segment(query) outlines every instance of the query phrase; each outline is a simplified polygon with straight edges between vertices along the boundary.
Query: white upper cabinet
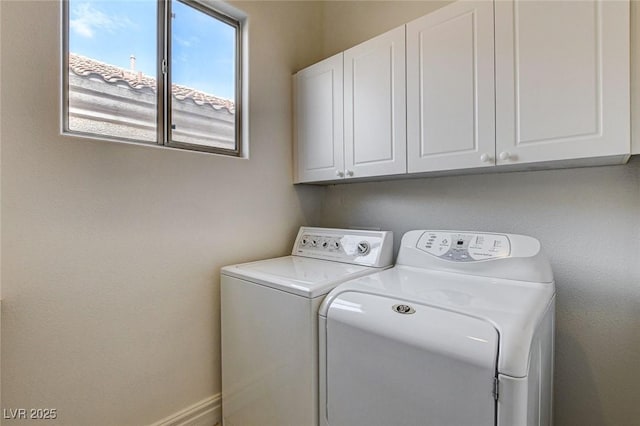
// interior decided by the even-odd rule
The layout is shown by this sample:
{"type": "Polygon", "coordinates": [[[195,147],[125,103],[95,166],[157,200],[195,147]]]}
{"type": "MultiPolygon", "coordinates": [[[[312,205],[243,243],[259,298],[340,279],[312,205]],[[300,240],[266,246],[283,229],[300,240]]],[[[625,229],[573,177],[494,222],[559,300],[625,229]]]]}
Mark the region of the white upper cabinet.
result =
{"type": "Polygon", "coordinates": [[[295,95],[295,128],[296,150],[293,158],[296,163],[295,183],[340,179],[344,175],[343,124],[343,55],[341,53],[302,70],[294,75],[295,95]]]}
{"type": "Polygon", "coordinates": [[[503,1],[495,1],[496,121],[496,148],[498,164],[512,164],[621,155],[628,155],[630,151],[629,3],[625,1],[503,1]]]}
{"type": "Polygon", "coordinates": [[[344,91],[345,171],[346,177],[364,177],[406,173],[406,114],[405,59],[405,27],[402,26],[365,42],[344,52],[344,91]]]}
{"type": "Polygon", "coordinates": [[[493,13],[493,2],[488,1],[454,3],[407,24],[407,128],[408,172],[421,172],[493,166],[495,162],[494,71],[493,52],[494,32],[493,13]]]}
{"type": "MultiPolygon", "coordinates": [[[[439,171],[541,168],[624,163],[631,155],[630,56],[630,5],[628,0],[558,0],[552,1],[508,0],[456,2],[296,73],[296,182],[319,182],[439,171]]],[[[640,153],[640,137],[636,137],[633,153],[640,153]]]]}

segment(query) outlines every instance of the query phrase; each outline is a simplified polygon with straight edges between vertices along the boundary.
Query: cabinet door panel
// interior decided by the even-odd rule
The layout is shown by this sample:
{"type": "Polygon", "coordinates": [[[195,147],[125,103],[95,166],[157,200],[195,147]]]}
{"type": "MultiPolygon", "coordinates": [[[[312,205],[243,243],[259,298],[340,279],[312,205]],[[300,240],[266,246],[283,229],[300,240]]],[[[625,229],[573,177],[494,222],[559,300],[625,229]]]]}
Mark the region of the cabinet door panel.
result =
{"type": "Polygon", "coordinates": [[[342,54],[338,54],[303,70],[296,74],[295,78],[296,86],[296,137],[297,177],[296,182],[303,182],[339,179],[337,172],[342,173],[344,168],[343,137],[343,71],[342,54]]]}
{"type": "Polygon", "coordinates": [[[353,177],[375,176],[402,173],[406,172],[406,118],[405,75],[405,38],[404,27],[400,27],[348,50],[344,53],[345,127],[345,168],[353,173],[353,177]]]}
{"type": "Polygon", "coordinates": [[[497,153],[505,153],[498,160],[499,164],[556,160],[624,154],[630,151],[629,86],[629,3],[624,1],[567,1],[541,2],[516,0],[495,2],[496,28],[496,85],[497,153]]]}
{"type": "Polygon", "coordinates": [[[494,166],[495,126],[494,115],[493,12],[493,2],[461,2],[452,4],[407,24],[407,78],[408,172],[418,172],[488,166],[494,166]]]}

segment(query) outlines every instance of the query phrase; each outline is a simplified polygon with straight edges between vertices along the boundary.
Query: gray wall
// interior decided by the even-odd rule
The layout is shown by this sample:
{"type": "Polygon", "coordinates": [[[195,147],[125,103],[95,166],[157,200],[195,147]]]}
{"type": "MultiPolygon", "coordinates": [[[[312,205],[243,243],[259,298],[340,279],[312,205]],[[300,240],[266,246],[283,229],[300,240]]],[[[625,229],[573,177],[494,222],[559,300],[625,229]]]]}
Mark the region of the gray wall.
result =
{"type": "MultiPolygon", "coordinates": [[[[538,238],[552,261],[557,283],[557,334],[555,390],[555,417],[557,426],[592,425],[630,426],[640,424],[640,157],[622,166],[433,178],[331,186],[327,190],[323,203],[323,226],[379,227],[394,231],[396,248],[404,231],[426,228],[499,231],[527,234],[538,238]]],[[[325,28],[323,39],[323,53],[328,56],[442,6],[435,2],[356,2],[328,2],[324,10],[325,28]]],[[[638,12],[636,7],[633,24],[636,37],[638,12]]],[[[634,68],[633,82],[638,82],[638,69],[634,68]]]]}
{"type": "MultiPolygon", "coordinates": [[[[250,21],[250,159],[245,159],[60,136],[60,43],[60,1],[1,1],[1,52],[2,226],[2,408],[57,408],[58,420],[45,423],[65,425],[146,425],[220,392],[219,269],[222,265],[287,254],[300,224],[316,223],[320,188],[292,187],[291,74],[315,60],[317,52],[307,47],[319,45],[318,3],[240,2],[250,21]]],[[[40,424],[36,421],[19,420],[5,424],[40,424]]]]}

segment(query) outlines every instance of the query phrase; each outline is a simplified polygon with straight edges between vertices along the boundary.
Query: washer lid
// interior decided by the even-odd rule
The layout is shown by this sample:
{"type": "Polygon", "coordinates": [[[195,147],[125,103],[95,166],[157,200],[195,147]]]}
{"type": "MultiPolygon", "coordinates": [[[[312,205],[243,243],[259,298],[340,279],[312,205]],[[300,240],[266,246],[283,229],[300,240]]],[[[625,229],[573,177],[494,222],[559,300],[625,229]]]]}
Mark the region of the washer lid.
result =
{"type": "Polygon", "coordinates": [[[381,269],[376,268],[296,256],[286,256],[271,259],[229,266],[224,267],[221,271],[222,275],[227,275],[298,295],[311,298],[326,294],[338,284],[350,279],[357,278],[381,269]]]}
{"type": "Polygon", "coordinates": [[[536,283],[475,276],[428,270],[406,266],[396,266],[390,269],[360,278],[344,284],[332,291],[324,301],[320,309],[320,315],[326,316],[328,310],[336,299],[346,292],[357,292],[388,297],[390,305],[417,303],[485,320],[494,325],[500,335],[498,369],[500,373],[514,377],[523,377],[527,375],[529,350],[537,326],[548,309],[555,295],[554,283],[536,283]]]}

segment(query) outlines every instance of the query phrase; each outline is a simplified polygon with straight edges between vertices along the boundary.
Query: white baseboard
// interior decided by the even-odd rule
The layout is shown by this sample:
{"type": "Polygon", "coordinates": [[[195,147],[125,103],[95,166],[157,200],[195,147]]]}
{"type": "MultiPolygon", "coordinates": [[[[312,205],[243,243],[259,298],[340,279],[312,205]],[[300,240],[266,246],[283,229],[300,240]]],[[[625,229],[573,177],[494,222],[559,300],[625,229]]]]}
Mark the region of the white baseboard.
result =
{"type": "Polygon", "coordinates": [[[219,393],[194,404],[155,423],[149,426],[210,426],[221,425],[221,394],[219,393]]]}

